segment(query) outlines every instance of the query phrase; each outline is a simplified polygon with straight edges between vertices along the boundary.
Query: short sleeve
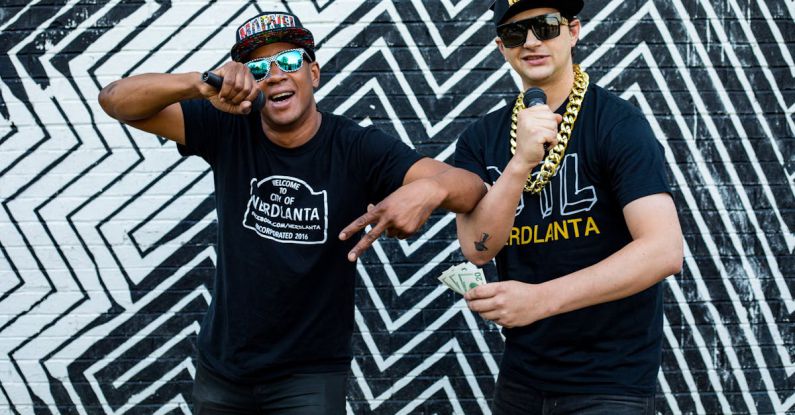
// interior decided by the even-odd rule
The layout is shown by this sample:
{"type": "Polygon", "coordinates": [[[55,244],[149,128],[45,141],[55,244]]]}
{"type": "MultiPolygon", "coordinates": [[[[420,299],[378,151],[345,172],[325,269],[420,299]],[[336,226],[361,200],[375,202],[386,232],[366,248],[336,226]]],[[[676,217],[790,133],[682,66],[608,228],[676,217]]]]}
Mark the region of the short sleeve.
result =
{"type": "Polygon", "coordinates": [[[406,174],[412,165],[423,157],[403,142],[374,127],[367,127],[362,132],[362,136],[358,143],[358,150],[354,154],[354,160],[364,178],[371,196],[374,202],[380,201],[402,185],[406,174]]]}
{"type": "Polygon", "coordinates": [[[642,116],[635,116],[624,119],[615,125],[607,137],[603,149],[610,184],[622,208],[631,202],[642,197],[659,193],[670,193],[670,187],[667,180],[663,147],[655,137],[647,120],[642,116]]]}
{"type": "Polygon", "coordinates": [[[485,151],[483,145],[486,134],[483,128],[483,122],[475,122],[468,127],[460,136],[456,144],[456,148],[454,156],[454,166],[467,170],[480,176],[483,181],[487,183],[491,182],[484,160],[485,151]]]}
{"type": "Polygon", "coordinates": [[[218,150],[218,143],[220,135],[221,113],[207,101],[202,99],[188,100],[180,102],[185,126],[185,145],[178,144],[177,147],[181,155],[186,156],[196,155],[201,157],[206,160],[209,164],[214,165],[218,150]]]}

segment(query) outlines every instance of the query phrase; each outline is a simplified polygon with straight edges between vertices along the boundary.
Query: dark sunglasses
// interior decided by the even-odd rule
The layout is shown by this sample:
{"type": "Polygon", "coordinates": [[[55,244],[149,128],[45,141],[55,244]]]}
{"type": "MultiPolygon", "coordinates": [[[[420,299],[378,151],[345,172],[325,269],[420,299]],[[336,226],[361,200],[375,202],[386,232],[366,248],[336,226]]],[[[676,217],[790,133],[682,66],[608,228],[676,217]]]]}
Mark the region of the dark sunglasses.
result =
{"type": "Polygon", "coordinates": [[[261,81],[267,78],[270,74],[271,63],[275,62],[281,71],[286,72],[294,72],[298,70],[302,67],[305,53],[303,49],[297,48],[283,51],[271,56],[259,58],[246,62],[246,64],[256,81],[261,81]]]}
{"type": "Polygon", "coordinates": [[[568,25],[568,20],[557,13],[551,13],[497,26],[497,33],[506,48],[512,48],[522,46],[526,41],[528,30],[532,30],[535,37],[540,41],[552,39],[560,35],[560,26],[563,24],[568,25]]]}

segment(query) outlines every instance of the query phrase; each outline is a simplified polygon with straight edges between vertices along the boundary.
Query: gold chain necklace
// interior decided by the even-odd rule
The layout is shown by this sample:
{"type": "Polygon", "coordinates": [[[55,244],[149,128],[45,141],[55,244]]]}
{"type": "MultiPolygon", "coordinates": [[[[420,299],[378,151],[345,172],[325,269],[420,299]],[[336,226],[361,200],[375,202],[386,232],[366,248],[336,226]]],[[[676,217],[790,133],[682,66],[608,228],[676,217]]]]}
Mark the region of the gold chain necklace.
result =
{"type": "MultiPolygon", "coordinates": [[[[569,96],[569,100],[557,134],[558,144],[552,148],[542,162],[541,170],[534,181],[531,172],[524,187],[524,192],[539,193],[555,174],[564,155],[566,149],[585,94],[589,83],[589,77],[587,73],[581,70],[579,64],[573,65],[574,73],[574,84],[569,96]]],[[[524,92],[521,92],[518,96],[512,112],[510,138],[511,151],[514,155],[516,151],[516,137],[518,114],[525,107],[523,102],[524,92]]]]}

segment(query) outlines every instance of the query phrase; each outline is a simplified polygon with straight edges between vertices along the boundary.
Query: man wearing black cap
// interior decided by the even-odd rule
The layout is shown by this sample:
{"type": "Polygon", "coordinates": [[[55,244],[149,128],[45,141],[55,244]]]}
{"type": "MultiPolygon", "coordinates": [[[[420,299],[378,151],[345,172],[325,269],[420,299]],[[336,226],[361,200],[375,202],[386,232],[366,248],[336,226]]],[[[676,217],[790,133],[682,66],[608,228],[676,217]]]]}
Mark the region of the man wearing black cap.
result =
{"type": "Polygon", "coordinates": [[[473,212],[457,216],[459,242],[466,257],[479,265],[495,258],[500,281],[471,289],[465,297],[471,310],[504,327],[506,345],[493,401],[494,414],[653,414],[657,374],[660,368],[663,310],[661,279],[680,271],[683,257],[682,234],[666,177],[664,154],[643,114],[635,106],[590,82],[587,73],[572,62],[572,53],[582,26],[576,16],[584,6],[582,0],[497,0],[493,6],[498,48],[522,80],[523,91],[535,86],[545,92],[547,104],[524,106],[523,93],[509,99],[510,105],[483,117],[468,128],[458,139],[455,164],[476,173],[492,186],[473,212]]]}
{"type": "Polygon", "coordinates": [[[460,212],[471,210],[485,191],[482,180],[476,175],[421,156],[401,142],[372,127],[364,128],[344,117],[318,111],[312,91],[319,85],[320,68],[315,59],[313,37],[295,15],[268,11],[240,25],[230,61],[213,72],[224,78],[220,91],[202,82],[198,73],[137,75],[110,84],[100,93],[100,103],[109,115],[134,127],[177,141],[181,154],[201,156],[213,168],[218,224],[218,256],[212,301],[198,337],[198,361],[194,393],[197,414],[340,414],[345,412],[346,375],[350,364],[353,323],[355,260],[383,231],[401,238],[417,230],[437,206],[460,212]],[[357,243],[351,238],[369,223],[374,227],[357,243]],[[252,111],[252,105],[261,91],[265,97],[263,109],[252,111]],[[370,202],[381,201],[361,216],[370,202]]]}

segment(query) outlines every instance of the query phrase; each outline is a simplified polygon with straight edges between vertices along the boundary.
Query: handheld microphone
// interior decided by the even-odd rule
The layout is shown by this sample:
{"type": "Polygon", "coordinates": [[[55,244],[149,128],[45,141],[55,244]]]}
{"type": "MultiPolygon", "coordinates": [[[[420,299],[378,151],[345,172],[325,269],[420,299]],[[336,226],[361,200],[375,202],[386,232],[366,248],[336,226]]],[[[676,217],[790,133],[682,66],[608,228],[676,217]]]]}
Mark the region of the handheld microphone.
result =
{"type": "MultiPolygon", "coordinates": [[[[535,87],[530,87],[524,94],[523,99],[523,103],[526,108],[529,108],[533,106],[546,104],[546,96],[544,92],[541,88],[535,87]]],[[[544,144],[544,150],[547,151],[549,147],[549,144],[544,144]]]]}
{"type": "Polygon", "coordinates": [[[541,88],[535,87],[531,87],[524,93],[523,102],[526,108],[529,108],[536,105],[542,105],[546,104],[546,96],[544,92],[541,88]]]}
{"type": "MultiPolygon", "coordinates": [[[[209,71],[205,71],[201,76],[202,81],[210,85],[219,90],[221,89],[223,82],[223,77],[209,71]]],[[[257,112],[261,110],[264,105],[265,101],[264,93],[260,89],[256,98],[252,103],[251,110],[257,112]]]]}

